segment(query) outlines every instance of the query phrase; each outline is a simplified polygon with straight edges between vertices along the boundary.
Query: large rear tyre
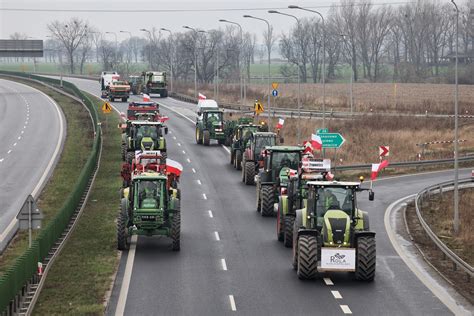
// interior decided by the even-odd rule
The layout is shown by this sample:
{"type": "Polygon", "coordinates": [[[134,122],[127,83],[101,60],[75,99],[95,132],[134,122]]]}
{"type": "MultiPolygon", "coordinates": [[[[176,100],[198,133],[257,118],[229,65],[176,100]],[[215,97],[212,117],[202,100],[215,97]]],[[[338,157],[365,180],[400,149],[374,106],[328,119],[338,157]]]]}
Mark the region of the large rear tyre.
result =
{"type": "Polygon", "coordinates": [[[172,246],[172,250],[175,251],[179,251],[180,249],[180,211],[179,211],[173,215],[172,225],[171,230],[172,246]]]}
{"type": "Polygon", "coordinates": [[[284,240],[283,221],[281,213],[281,206],[282,208],[281,202],[279,202],[277,216],[277,237],[278,241],[283,242],[284,240]]]}
{"type": "Polygon", "coordinates": [[[126,204],[126,200],[122,199],[120,212],[119,212],[117,220],[117,246],[118,250],[128,250],[130,246],[130,237],[128,233],[128,226],[127,228],[128,220],[128,216],[126,204]]]}
{"type": "Polygon", "coordinates": [[[202,142],[202,136],[200,131],[198,127],[196,127],[196,131],[195,136],[197,145],[198,144],[202,144],[203,140],[202,142]]]}
{"type": "Polygon", "coordinates": [[[235,152],[231,147],[230,154],[230,164],[233,165],[234,165],[235,157],[235,152]]]}
{"type": "Polygon", "coordinates": [[[259,212],[261,211],[261,198],[260,189],[258,185],[256,187],[256,211],[259,212]]]}
{"type": "Polygon", "coordinates": [[[285,216],[284,219],[283,224],[284,230],[283,228],[284,237],[284,241],[283,239],[284,245],[285,247],[290,248],[293,246],[293,228],[295,220],[296,219],[292,216],[285,216]]]}
{"type": "Polygon", "coordinates": [[[269,185],[263,185],[265,186],[261,186],[261,215],[267,217],[273,216],[274,210],[273,211],[274,196],[273,187],[269,185]]]}
{"type": "Polygon", "coordinates": [[[203,143],[205,146],[209,146],[210,142],[210,132],[208,130],[204,130],[203,133],[203,143]]]}
{"type": "Polygon", "coordinates": [[[302,210],[297,210],[296,213],[296,217],[293,226],[293,246],[292,250],[293,256],[292,265],[294,270],[298,269],[297,268],[298,258],[298,249],[297,244],[298,230],[303,226],[302,215],[302,210]]]}
{"type": "Polygon", "coordinates": [[[318,246],[316,237],[303,235],[299,237],[298,242],[298,254],[297,271],[297,275],[300,279],[304,280],[308,280],[316,278],[318,273],[317,270],[317,260],[318,246]]]}
{"type": "Polygon", "coordinates": [[[235,166],[236,170],[241,170],[242,168],[242,152],[239,150],[236,151],[235,162],[235,166]]]}
{"type": "Polygon", "coordinates": [[[356,267],[355,276],[357,280],[370,282],[374,280],[375,276],[376,264],[376,243],[375,236],[362,236],[357,239],[357,244],[356,267]]]}
{"type": "Polygon", "coordinates": [[[252,185],[254,184],[255,174],[255,166],[253,162],[245,162],[243,171],[245,174],[244,179],[244,183],[247,185],[252,185]]]}

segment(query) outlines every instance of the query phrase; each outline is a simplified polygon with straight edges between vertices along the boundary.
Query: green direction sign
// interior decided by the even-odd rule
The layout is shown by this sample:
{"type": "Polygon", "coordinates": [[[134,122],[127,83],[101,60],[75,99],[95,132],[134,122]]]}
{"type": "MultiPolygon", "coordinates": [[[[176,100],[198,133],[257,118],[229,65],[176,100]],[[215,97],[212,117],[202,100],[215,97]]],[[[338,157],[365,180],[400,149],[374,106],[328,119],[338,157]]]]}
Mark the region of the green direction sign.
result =
{"type": "Polygon", "coordinates": [[[317,135],[321,138],[323,148],[340,148],[345,141],[341,134],[337,133],[321,133],[317,135]]]}

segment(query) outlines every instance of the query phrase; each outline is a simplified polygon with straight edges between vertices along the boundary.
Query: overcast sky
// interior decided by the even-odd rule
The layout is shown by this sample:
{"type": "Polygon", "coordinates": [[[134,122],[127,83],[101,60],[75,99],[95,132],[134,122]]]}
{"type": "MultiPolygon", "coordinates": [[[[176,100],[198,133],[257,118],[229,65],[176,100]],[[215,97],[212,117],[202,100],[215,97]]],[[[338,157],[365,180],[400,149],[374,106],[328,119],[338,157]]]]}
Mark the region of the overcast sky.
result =
{"type": "MultiPolygon", "coordinates": [[[[217,21],[221,18],[241,23],[245,31],[256,33],[260,39],[262,33],[266,28],[266,24],[260,21],[242,18],[242,14],[248,14],[267,19],[274,27],[278,34],[292,26],[295,22],[291,18],[274,14],[268,14],[267,9],[277,9],[300,17],[313,16],[309,12],[284,9],[291,4],[318,9],[324,16],[327,12],[327,7],[334,3],[339,3],[339,0],[297,0],[293,1],[271,0],[242,0],[238,1],[230,0],[207,0],[203,1],[179,0],[170,0],[166,1],[156,0],[105,0],[101,1],[93,0],[56,0],[0,0],[0,38],[7,39],[11,33],[18,32],[24,33],[33,38],[43,39],[48,34],[46,25],[53,20],[65,21],[74,16],[84,19],[103,32],[116,30],[119,40],[125,39],[129,35],[117,32],[121,30],[129,31],[135,35],[144,36],[143,32],[139,32],[140,28],[164,27],[176,32],[182,32],[185,25],[205,30],[218,28],[224,24],[217,21]],[[10,9],[69,10],[106,10],[110,9],[131,10],[170,10],[166,12],[102,12],[14,11],[10,9]],[[178,10],[192,10],[187,12],[178,10]]],[[[372,0],[373,4],[390,3],[404,3],[408,0],[372,0]]],[[[109,35],[111,41],[114,35],[109,35]]]]}

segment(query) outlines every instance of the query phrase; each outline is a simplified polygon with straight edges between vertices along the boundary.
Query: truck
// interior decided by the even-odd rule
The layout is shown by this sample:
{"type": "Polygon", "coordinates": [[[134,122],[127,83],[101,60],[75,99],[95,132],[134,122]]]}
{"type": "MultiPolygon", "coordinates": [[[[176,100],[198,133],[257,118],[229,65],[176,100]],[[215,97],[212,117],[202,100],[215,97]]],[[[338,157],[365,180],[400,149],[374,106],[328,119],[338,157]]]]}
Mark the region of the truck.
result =
{"type": "Polygon", "coordinates": [[[121,99],[122,102],[127,102],[130,95],[130,88],[129,84],[125,81],[114,80],[108,87],[108,90],[106,90],[108,99],[112,102],[116,99],[121,99]]]}
{"type": "Polygon", "coordinates": [[[168,96],[167,83],[167,76],[166,72],[151,71],[147,71],[142,73],[142,86],[143,84],[142,92],[147,94],[151,97],[152,94],[159,94],[160,98],[165,98],[168,96]]]}

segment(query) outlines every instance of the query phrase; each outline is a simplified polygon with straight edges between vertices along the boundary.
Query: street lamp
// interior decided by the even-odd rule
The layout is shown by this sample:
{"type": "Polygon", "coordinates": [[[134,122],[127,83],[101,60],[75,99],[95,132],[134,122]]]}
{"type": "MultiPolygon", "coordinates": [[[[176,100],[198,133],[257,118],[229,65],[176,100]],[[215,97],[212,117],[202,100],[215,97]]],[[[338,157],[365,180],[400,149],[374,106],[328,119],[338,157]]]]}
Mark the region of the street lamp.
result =
{"type": "Polygon", "coordinates": [[[147,29],[142,28],[141,30],[140,28],[140,31],[147,32],[149,36],[150,43],[149,48],[149,58],[150,70],[152,70],[152,64],[151,53],[152,37],[151,32],[147,29]]]}
{"type": "MultiPolygon", "coordinates": [[[[271,117],[271,97],[270,99],[271,91],[271,67],[270,69],[271,63],[271,51],[270,46],[269,44],[267,48],[268,52],[268,102],[268,122],[269,128],[273,129],[271,122],[272,122],[271,117]]],[[[270,24],[267,20],[249,15],[243,15],[244,18],[250,18],[262,21],[266,23],[267,24],[268,32],[268,38],[270,35],[271,29],[270,24]]]]}
{"type": "Polygon", "coordinates": [[[326,74],[325,65],[325,55],[326,57],[325,43],[326,39],[325,38],[325,20],[321,13],[317,11],[305,8],[300,7],[295,5],[289,5],[288,8],[293,9],[298,9],[318,14],[321,18],[322,19],[323,33],[323,40],[322,44],[323,54],[323,65],[322,74],[323,94],[323,128],[325,128],[325,118],[326,114],[325,107],[326,103],[325,92],[325,72],[326,74]]]}
{"type": "Polygon", "coordinates": [[[219,19],[219,22],[227,23],[235,25],[237,25],[240,31],[240,44],[241,48],[239,51],[238,58],[239,66],[240,86],[240,90],[241,104],[244,105],[246,100],[245,80],[242,72],[241,59],[241,52],[243,49],[243,31],[242,27],[239,23],[231,21],[224,19],[219,19]]]}
{"type": "Polygon", "coordinates": [[[456,14],[456,41],[455,64],[455,116],[454,114],[455,122],[455,129],[454,152],[454,167],[455,171],[454,178],[454,216],[453,223],[454,233],[457,234],[459,233],[459,177],[458,154],[459,147],[458,140],[459,136],[458,135],[459,131],[458,130],[458,52],[459,18],[459,10],[454,0],[451,0],[451,3],[455,6],[456,14]]]}
{"type": "MultiPolygon", "coordinates": [[[[301,79],[300,58],[297,58],[298,78],[298,93],[297,97],[298,109],[298,119],[299,121],[297,125],[297,143],[300,144],[301,130],[301,79]]],[[[294,18],[296,20],[297,24],[297,30],[299,34],[300,32],[300,20],[295,16],[290,14],[284,13],[274,10],[269,10],[268,13],[274,14],[278,14],[294,18]]]]}
{"type": "Polygon", "coordinates": [[[115,62],[119,63],[118,62],[118,43],[117,36],[116,32],[104,32],[107,34],[113,34],[115,38],[115,62]]]}
{"type": "Polygon", "coordinates": [[[198,98],[197,89],[197,33],[199,33],[199,31],[194,28],[187,26],[183,26],[183,28],[191,30],[195,33],[194,50],[194,83],[195,89],[194,87],[195,96],[196,100],[198,98]]]}
{"type": "Polygon", "coordinates": [[[170,74],[171,88],[171,92],[173,92],[173,63],[174,57],[173,59],[174,53],[173,44],[173,40],[172,38],[173,34],[171,30],[164,28],[159,29],[166,32],[169,32],[170,36],[170,74]]]}
{"type": "MultiPolygon", "coordinates": [[[[354,73],[353,62],[353,58],[350,59],[351,69],[350,88],[350,107],[351,117],[353,114],[353,83],[354,73]]],[[[342,37],[344,44],[344,46],[347,46],[346,35],[344,34],[339,35],[342,37]]]]}
{"type": "Polygon", "coordinates": [[[121,30],[118,32],[123,33],[128,33],[129,36],[128,51],[127,55],[128,57],[126,65],[127,65],[127,75],[129,75],[129,64],[132,58],[131,53],[131,43],[132,33],[128,31],[121,30]]]}

